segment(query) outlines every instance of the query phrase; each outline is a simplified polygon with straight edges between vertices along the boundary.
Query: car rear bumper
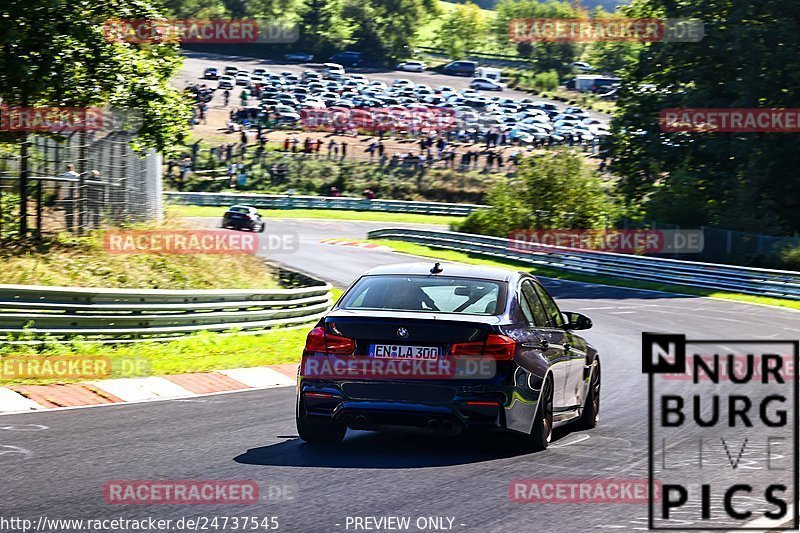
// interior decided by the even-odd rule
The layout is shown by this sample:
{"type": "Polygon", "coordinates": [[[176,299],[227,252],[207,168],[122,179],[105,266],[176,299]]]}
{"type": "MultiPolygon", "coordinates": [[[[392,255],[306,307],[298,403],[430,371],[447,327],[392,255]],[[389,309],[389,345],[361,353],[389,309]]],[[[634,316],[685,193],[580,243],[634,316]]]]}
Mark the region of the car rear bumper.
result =
{"type": "Polygon", "coordinates": [[[223,220],[223,226],[227,228],[240,229],[248,229],[252,230],[254,228],[254,224],[252,222],[236,220],[223,220]]]}
{"type": "Polygon", "coordinates": [[[331,381],[302,379],[298,386],[298,401],[303,402],[303,412],[311,416],[339,421],[354,429],[373,429],[385,426],[399,426],[427,428],[446,433],[456,433],[463,429],[506,430],[520,430],[509,425],[507,417],[514,397],[513,387],[498,385],[430,382],[354,381],[331,381]]]}

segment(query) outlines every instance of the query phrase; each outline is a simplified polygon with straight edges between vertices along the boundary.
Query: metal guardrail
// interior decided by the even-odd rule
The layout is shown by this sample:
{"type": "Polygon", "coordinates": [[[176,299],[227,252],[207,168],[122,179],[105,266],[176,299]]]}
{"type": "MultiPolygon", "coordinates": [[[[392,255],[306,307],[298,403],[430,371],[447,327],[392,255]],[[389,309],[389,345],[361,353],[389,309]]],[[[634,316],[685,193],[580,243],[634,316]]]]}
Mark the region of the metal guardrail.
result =
{"type": "Polygon", "coordinates": [[[390,200],[373,200],[351,197],[300,196],[255,194],[200,193],[194,192],[165,192],[164,197],[168,203],[188,205],[213,206],[228,206],[236,204],[243,204],[266,209],[323,209],[411,213],[458,216],[466,216],[478,209],[488,207],[483,205],[469,204],[390,200]]]}
{"type": "Polygon", "coordinates": [[[528,242],[495,237],[444,231],[434,231],[399,228],[386,228],[367,232],[370,239],[392,239],[412,242],[438,248],[481,254],[580,273],[727,291],[762,296],[800,300],[800,272],[722,265],[594,251],[580,250],[537,244],[535,251],[528,242]]]}
{"type": "Polygon", "coordinates": [[[11,335],[11,344],[29,344],[31,339],[39,339],[45,336],[55,342],[68,342],[76,337],[107,342],[175,338],[199,331],[254,331],[302,324],[318,319],[332,304],[331,285],[320,283],[316,286],[287,289],[195,290],[151,290],[0,285],[0,335],[11,335]]]}

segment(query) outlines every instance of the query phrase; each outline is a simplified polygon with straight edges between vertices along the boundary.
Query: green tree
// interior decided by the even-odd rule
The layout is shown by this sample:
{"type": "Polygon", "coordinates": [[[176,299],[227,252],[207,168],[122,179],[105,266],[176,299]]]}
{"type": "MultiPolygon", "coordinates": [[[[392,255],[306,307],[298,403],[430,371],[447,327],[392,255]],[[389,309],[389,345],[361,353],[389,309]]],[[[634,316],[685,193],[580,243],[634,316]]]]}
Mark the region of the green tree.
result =
{"type": "MultiPolygon", "coordinates": [[[[5,0],[0,7],[0,71],[0,97],[5,105],[28,107],[89,107],[109,105],[117,109],[131,109],[141,114],[142,126],[137,141],[140,146],[164,150],[179,142],[185,134],[190,109],[181,93],[169,83],[180,65],[177,45],[167,43],[140,45],[118,42],[107,37],[107,22],[112,19],[161,19],[160,13],[144,0],[5,0]]],[[[20,186],[21,234],[26,234],[27,156],[28,133],[0,133],[0,139],[20,145],[22,164],[20,186]]]]}
{"type": "Polygon", "coordinates": [[[444,48],[450,58],[457,59],[462,59],[469,45],[485,40],[488,28],[483,12],[476,4],[468,1],[464,4],[459,4],[445,14],[442,24],[436,36],[437,43],[444,48]]]}
{"type": "Polygon", "coordinates": [[[573,150],[564,150],[557,153],[523,159],[518,166],[517,175],[514,182],[502,185],[492,190],[488,196],[488,202],[492,207],[487,210],[480,210],[470,215],[459,227],[461,231],[499,236],[506,236],[513,230],[550,228],[567,229],[600,229],[613,224],[620,213],[619,207],[610,186],[602,182],[595,172],[587,167],[581,155],[573,150]]]}
{"type": "Polygon", "coordinates": [[[186,19],[190,18],[203,19],[210,19],[221,18],[227,16],[227,9],[222,0],[153,0],[154,6],[167,15],[179,19],[186,19]]]}
{"type": "Polygon", "coordinates": [[[413,39],[418,29],[436,9],[436,0],[374,0],[368,3],[361,0],[344,0],[343,13],[344,19],[353,26],[352,41],[356,49],[362,50],[367,57],[374,59],[391,60],[408,56],[413,39]]]}
{"type": "Polygon", "coordinates": [[[343,0],[307,0],[300,8],[300,39],[299,48],[325,54],[335,49],[342,49],[351,42],[354,26],[343,17],[343,0]]]}
{"type": "MultiPolygon", "coordinates": [[[[513,21],[524,19],[572,19],[586,17],[585,13],[575,9],[570,3],[552,0],[545,2],[539,2],[535,0],[501,0],[496,7],[497,14],[492,25],[492,31],[501,42],[510,42],[510,29],[513,21]]],[[[519,54],[532,60],[537,70],[544,71],[556,70],[562,76],[570,71],[569,65],[582,53],[582,46],[571,42],[519,42],[516,47],[519,54]]]]}
{"type": "Polygon", "coordinates": [[[614,155],[612,170],[621,177],[621,190],[629,202],[641,201],[649,215],[658,217],[665,222],[679,220],[692,225],[710,224],[751,231],[788,232],[800,230],[800,154],[795,133],[679,133],[662,131],[659,121],[660,110],[671,108],[800,108],[800,21],[798,5],[772,0],[757,3],[744,0],[689,0],[677,3],[660,0],[637,0],[624,11],[630,16],[646,18],[699,18],[705,22],[705,36],[700,43],[661,42],[641,45],[635,61],[622,71],[623,84],[609,147],[614,155]]]}

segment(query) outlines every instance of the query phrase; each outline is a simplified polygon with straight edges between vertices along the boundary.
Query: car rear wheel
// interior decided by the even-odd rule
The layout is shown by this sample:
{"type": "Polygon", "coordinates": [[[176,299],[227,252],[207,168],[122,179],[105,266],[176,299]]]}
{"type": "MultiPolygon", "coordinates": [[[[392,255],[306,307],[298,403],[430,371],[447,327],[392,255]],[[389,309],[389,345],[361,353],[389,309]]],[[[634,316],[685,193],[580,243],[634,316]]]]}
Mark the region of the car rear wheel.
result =
{"type": "Polygon", "coordinates": [[[296,424],[299,437],[304,441],[311,444],[336,444],[341,443],[346,433],[347,429],[344,425],[327,419],[311,417],[305,413],[301,406],[301,412],[296,419],[296,424]]]}
{"type": "Polygon", "coordinates": [[[596,364],[592,375],[584,409],[578,423],[581,428],[588,429],[592,429],[596,427],[599,420],[600,398],[601,378],[600,365],[599,360],[596,364]]]}
{"type": "Polygon", "coordinates": [[[553,428],[553,387],[551,379],[547,379],[544,383],[541,394],[540,401],[534,421],[533,428],[530,437],[534,450],[539,451],[546,449],[551,441],[553,428]]]}

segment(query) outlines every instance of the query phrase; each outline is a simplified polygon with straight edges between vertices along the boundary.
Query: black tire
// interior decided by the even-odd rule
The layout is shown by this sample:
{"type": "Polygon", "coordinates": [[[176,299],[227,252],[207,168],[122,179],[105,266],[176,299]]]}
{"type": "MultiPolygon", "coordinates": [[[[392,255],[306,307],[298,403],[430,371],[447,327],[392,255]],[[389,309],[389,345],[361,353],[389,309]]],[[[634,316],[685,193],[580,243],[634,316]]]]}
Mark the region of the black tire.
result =
{"type": "Polygon", "coordinates": [[[577,425],[584,429],[592,429],[596,427],[599,420],[600,404],[601,374],[599,361],[597,361],[591,376],[589,389],[583,411],[577,425]]]}
{"type": "Polygon", "coordinates": [[[263,233],[265,230],[265,224],[266,223],[262,222],[259,227],[258,233],[263,233]]]}
{"type": "Polygon", "coordinates": [[[553,429],[553,387],[552,380],[548,378],[545,380],[541,394],[540,400],[530,436],[531,445],[535,451],[541,451],[546,449],[551,441],[553,429]]]}
{"type": "Polygon", "coordinates": [[[345,425],[321,418],[311,417],[303,412],[296,417],[296,425],[300,439],[310,444],[338,444],[342,442],[347,430],[345,425]]]}

